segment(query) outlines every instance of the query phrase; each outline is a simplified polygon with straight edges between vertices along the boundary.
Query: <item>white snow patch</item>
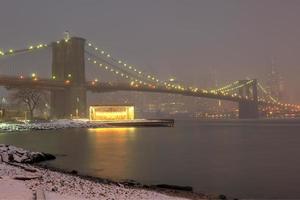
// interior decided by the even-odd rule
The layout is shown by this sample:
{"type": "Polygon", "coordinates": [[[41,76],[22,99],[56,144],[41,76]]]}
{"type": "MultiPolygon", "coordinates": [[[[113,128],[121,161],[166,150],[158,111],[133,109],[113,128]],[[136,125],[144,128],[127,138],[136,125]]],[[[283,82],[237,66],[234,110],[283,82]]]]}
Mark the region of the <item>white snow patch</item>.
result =
{"type": "Polygon", "coordinates": [[[11,131],[9,132],[16,131],[37,130],[51,130],[55,129],[74,128],[92,128],[103,127],[107,127],[107,125],[103,122],[92,122],[88,120],[84,119],[61,119],[57,120],[52,120],[49,122],[29,123],[0,123],[0,130],[7,131],[11,131]]]}

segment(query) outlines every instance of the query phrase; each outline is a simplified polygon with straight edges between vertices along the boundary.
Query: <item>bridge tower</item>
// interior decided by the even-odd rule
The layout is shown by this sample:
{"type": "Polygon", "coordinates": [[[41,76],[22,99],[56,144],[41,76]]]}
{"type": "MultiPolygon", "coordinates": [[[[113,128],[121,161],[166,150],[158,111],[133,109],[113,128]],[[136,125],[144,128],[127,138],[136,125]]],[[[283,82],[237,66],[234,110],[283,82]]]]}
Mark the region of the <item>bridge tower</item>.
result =
{"type": "Polygon", "coordinates": [[[59,90],[51,91],[51,116],[55,118],[78,117],[86,117],[87,109],[86,90],[84,86],[85,84],[85,64],[84,55],[85,39],[77,37],[73,37],[71,38],[52,43],[52,78],[58,81],[63,81],[70,85],[63,90],[59,90]]]}
{"type": "MultiPolygon", "coordinates": [[[[250,85],[248,85],[239,89],[239,95],[243,97],[247,96],[249,100],[247,101],[242,100],[242,101],[239,102],[239,118],[242,119],[255,119],[259,117],[258,104],[257,82],[257,81],[258,80],[254,79],[252,84],[250,85]]],[[[243,80],[239,82],[242,84],[248,81],[249,80],[243,80]]]]}

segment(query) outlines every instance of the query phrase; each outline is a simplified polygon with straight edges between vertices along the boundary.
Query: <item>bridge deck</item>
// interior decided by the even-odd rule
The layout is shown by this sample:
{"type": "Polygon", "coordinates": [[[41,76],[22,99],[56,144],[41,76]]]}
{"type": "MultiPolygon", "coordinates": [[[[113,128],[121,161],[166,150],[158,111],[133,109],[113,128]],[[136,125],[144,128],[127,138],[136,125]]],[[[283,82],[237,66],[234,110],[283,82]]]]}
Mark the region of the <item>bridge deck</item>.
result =
{"type": "MultiPolygon", "coordinates": [[[[202,91],[195,92],[188,90],[178,90],[170,88],[162,87],[137,86],[132,86],[129,84],[123,83],[119,83],[97,82],[96,84],[92,82],[86,82],[84,86],[88,91],[97,92],[102,92],[125,91],[136,91],[145,92],[160,93],[175,94],[194,97],[198,97],[214,99],[230,101],[235,102],[253,102],[249,99],[240,98],[237,96],[218,94],[206,92],[200,92],[202,91]]],[[[35,88],[47,90],[63,90],[72,87],[74,83],[67,81],[61,81],[50,79],[29,78],[9,76],[0,76],[0,85],[9,88],[35,88]]],[[[265,102],[258,102],[259,104],[270,105],[274,104],[269,104],[265,102]]]]}

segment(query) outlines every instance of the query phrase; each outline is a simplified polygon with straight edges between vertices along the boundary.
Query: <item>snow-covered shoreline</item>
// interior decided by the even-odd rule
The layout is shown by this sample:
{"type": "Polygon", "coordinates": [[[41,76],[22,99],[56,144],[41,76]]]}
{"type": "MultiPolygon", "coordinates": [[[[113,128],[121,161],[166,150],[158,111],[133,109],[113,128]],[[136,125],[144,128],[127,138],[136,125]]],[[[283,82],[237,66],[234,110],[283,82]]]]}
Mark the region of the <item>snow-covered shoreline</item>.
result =
{"type": "Polygon", "coordinates": [[[156,200],[154,199],[169,200],[206,199],[205,196],[186,194],[180,194],[180,192],[160,192],[148,189],[130,187],[120,184],[104,183],[82,178],[76,175],[68,174],[30,166],[26,166],[31,168],[31,172],[15,166],[5,163],[0,163],[0,199],[13,200],[26,200],[37,199],[36,195],[43,196],[47,200],[86,200],[107,199],[146,200],[156,200]]]}
{"type": "Polygon", "coordinates": [[[53,130],[57,129],[74,128],[91,128],[108,127],[107,123],[101,122],[91,122],[87,120],[67,119],[61,119],[59,120],[52,120],[48,122],[27,123],[0,123],[0,130],[8,132],[26,131],[31,130],[53,130]]]}
{"type": "Polygon", "coordinates": [[[46,153],[36,152],[29,151],[9,145],[0,144],[0,199],[11,200],[30,200],[34,199],[55,200],[88,200],[105,199],[144,200],[153,200],[157,199],[162,200],[212,199],[226,199],[225,195],[206,195],[194,192],[188,187],[161,185],[144,185],[134,181],[124,181],[118,182],[110,180],[80,175],[75,171],[68,172],[57,169],[50,169],[43,165],[29,164],[45,160],[52,159],[49,155],[45,157],[46,153]],[[37,159],[38,155],[41,159],[37,159]]]}
{"type": "Polygon", "coordinates": [[[93,200],[100,199],[122,199],[127,200],[134,199],[139,200],[145,199],[150,200],[154,199],[169,200],[173,199],[177,200],[196,199],[206,199],[210,196],[205,195],[177,189],[184,189],[179,186],[173,186],[174,188],[170,189],[170,188],[154,186],[145,186],[139,183],[132,181],[117,182],[105,179],[83,176],[78,175],[76,171],[68,172],[60,170],[49,169],[45,166],[28,164],[54,158],[49,154],[29,151],[9,145],[0,144],[0,199],[13,200],[30,200],[35,199],[58,200],[85,200],[89,199],[93,200]]]}
{"type": "Polygon", "coordinates": [[[51,130],[71,128],[94,128],[117,127],[125,127],[132,126],[136,127],[145,126],[150,126],[154,127],[157,126],[161,126],[170,127],[174,125],[174,120],[166,119],[165,120],[161,119],[139,119],[129,120],[107,121],[91,121],[87,119],[60,119],[56,120],[52,120],[44,122],[25,122],[11,123],[13,122],[8,123],[4,122],[0,123],[0,131],[9,132],[18,132],[34,130],[51,130]]]}

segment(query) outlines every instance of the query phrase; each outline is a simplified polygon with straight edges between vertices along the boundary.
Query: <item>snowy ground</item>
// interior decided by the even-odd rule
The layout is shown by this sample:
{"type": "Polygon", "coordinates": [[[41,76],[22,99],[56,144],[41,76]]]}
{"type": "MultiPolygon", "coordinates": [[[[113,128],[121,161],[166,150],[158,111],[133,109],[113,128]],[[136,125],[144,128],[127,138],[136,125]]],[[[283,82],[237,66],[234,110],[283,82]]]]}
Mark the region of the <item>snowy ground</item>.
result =
{"type": "MultiPolygon", "coordinates": [[[[29,200],[36,199],[57,200],[88,200],[86,199],[94,200],[98,199],[135,200],[176,200],[199,199],[207,199],[206,196],[188,195],[183,195],[179,192],[171,194],[172,196],[147,189],[137,188],[130,188],[120,184],[116,184],[102,183],[82,178],[78,176],[57,172],[39,168],[34,172],[29,172],[21,168],[10,165],[6,163],[0,163],[0,200],[29,200]],[[29,180],[15,180],[19,178],[29,178],[29,180]]],[[[34,167],[26,165],[28,167],[32,168],[34,167]]]]}
{"type": "Polygon", "coordinates": [[[68,119],[61,119],[59,120],[51,120],[50,122],[34,123],[0,123],[0,130],[7,131],[16,131],[37,130],[50,130],[54,129],[73,128],[92,128],[103,127],[107,127],[107,125],[103,122],[91,122],[87,120],[83,119],[72,119],[74,120],[68,119]]]}

